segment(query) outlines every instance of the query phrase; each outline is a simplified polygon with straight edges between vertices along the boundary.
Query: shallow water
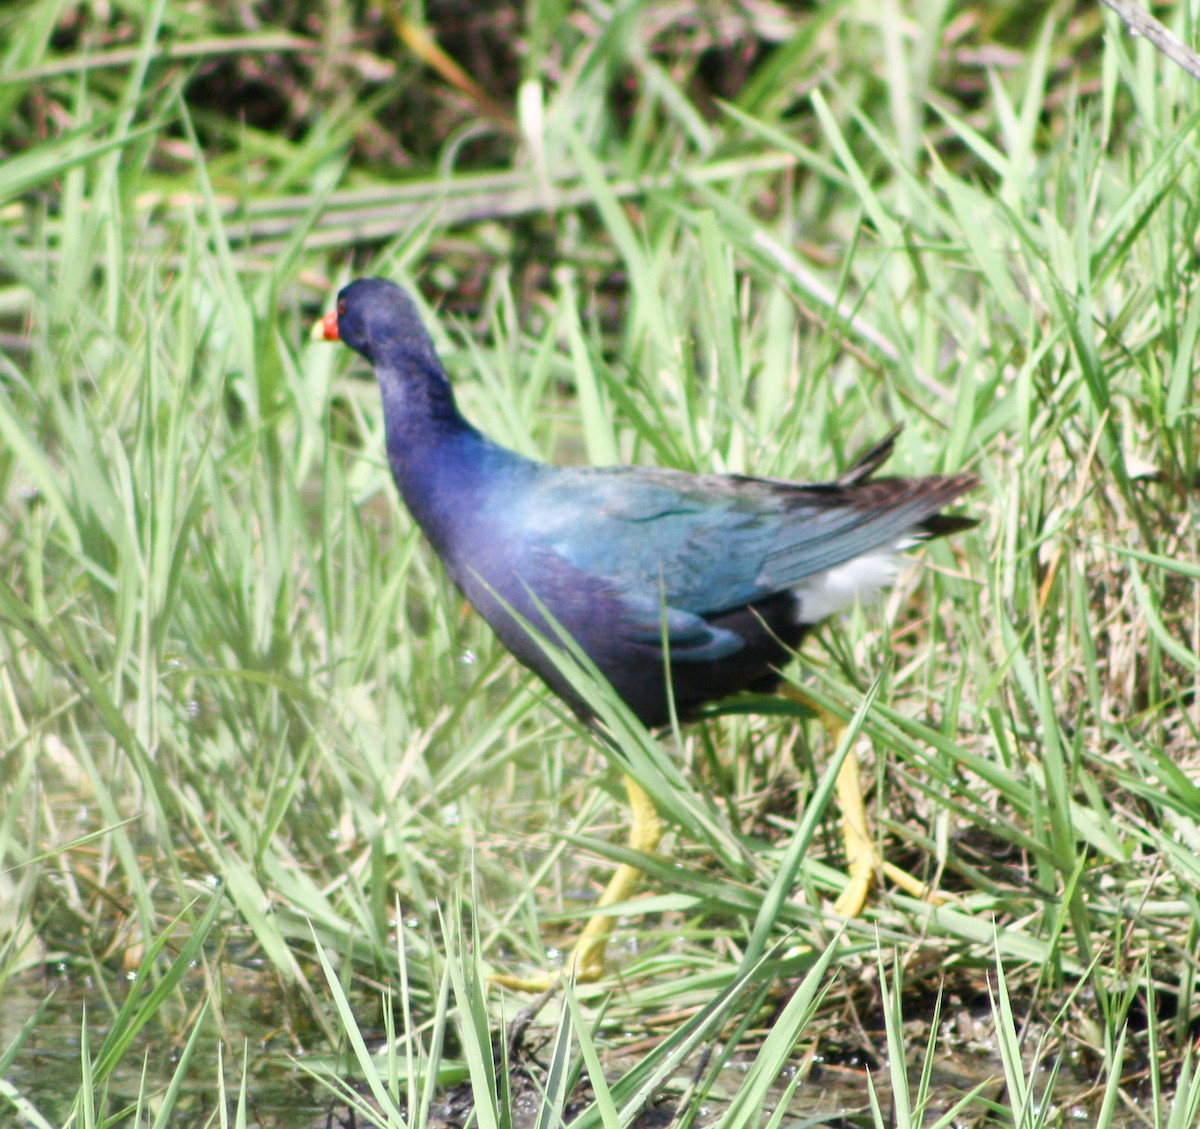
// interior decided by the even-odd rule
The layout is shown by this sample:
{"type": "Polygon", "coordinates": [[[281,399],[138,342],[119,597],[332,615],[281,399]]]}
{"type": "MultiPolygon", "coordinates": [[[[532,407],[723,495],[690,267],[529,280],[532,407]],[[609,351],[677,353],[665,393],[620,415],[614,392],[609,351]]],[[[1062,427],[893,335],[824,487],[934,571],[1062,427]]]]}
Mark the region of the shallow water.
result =
{"type": "MultiPolygon", "coordinates": [[[[227,984],[219,1024],[207,1018],[186,1066],[171,1125],[206,1124],[220,1103],[236,1104],[245,1050],[252,1126],[315,1125],[328,1108],[328,1099],[296,1065],[281,1044],[279,1023],[267,1018],[275,1010],[259,986],[227,984]],[[227,1091],[223,1099],[219,1081],[223,1076],[227,1091]]],[[[10,978],[0,989],[0,1055],[18,1038],[23,1026],[44,1002],[45,1010],[3,1077],[50,1125],[64,1124],[81,1088],[81,1045],[85,1036],[93,1070],[97,1065],[114,1014],[110,998],[128,987],[118,981],[102,988],[87,977],[72,978],[62,969],[49,968],[44,975],[10,978]]],[[[167,1006],[145,1026],[107,1078],[105,1111],[110,1115],[148,1100],[151,1110],[177,1073],[207,988],[199,970],[194,982],[185,988],[177,1005],[167,1006]]],[[[29,1124],[23,1120],[12,1121],[11,1098],[0,1098],[0,1126],[29,1124]]]]}
{"type": "MultiPolygon", "coordinates": [[[[268,972],[226,966],[226,978],[215,995],[203,969],[148,1023],[108,1077],[105,1099],[96,1106],[109,1116],[137,1108],[141,1094],[146,1124],[173,1078],[180,1073],[184,1049],[206,999],[215,999],[182,1074],[171,1126],[209,1125],[222,1103],[235,1109],[245,1062],[247,1125],[266,1129],[358,1124],[346,1104],[303,1071],[302,1062],[349,1080],[355,1076],[348,1059],[329,1054],[319,1027],[301,1031],[294,1017],[301,1012],[268,972]]],[[[122,983],[103,986],[50,966],[40,974],[11,978],[0,987],[0,1057],[18,1039],[24,1025],[45,1002],[43,1014],[6,1071],[0,1096],[0,1127],[37,1124],[21,1114],[20,1100],[27,1102],[50,1125],[61,1125],[69,1118],[80,1084],[83,1036],[95,1067],[122,983]]],[[[870,1089],[873,1085],[886,1122],[891,1103],[887,1064],[868,1064],[852,1056],[816,1055],[791,1068],[802,1075],[788,1102],[788,1115],[808,1125],[871,1126],[870,1089]]],[[[959,1015],[943,1025],[944,1041],[956,1049],[936,1056],[928,1121],[943,1115],[966,1093],[982,1084],[985,1097],[1007,1107],[1002,1068],[985,1019],[959,1015]]],[[[1092,1125],[1101,1095],[1084,1082],[1073,1085],[1064,1069],[1056,1084],[1055,1110],[1049,1124],[1092,1125]]],[[[724,1069],[700,1104],[696,1125],[704,1126],[719,1117],[743,1081],[750,1060],[724,1069]]],[[[469,1084],[446,1085],[431,1109],[430,1123],[456,1129],[469,1121],[472,1105],[469,1084]]],[[[512,1074],[514,1129],[532,1127],[539,1109],[541,1088],[521,1069],[512,1074]]],[[[695,1066],[687,1066],[636,1124],[641,1129],[665,1125],[687,1091],[695,1066]]],[[[622,1075],[637,1059],[629,1051],[613,1053],[607,1064],[610,1077],[622,1075]]],[[[927,1033],[913,1029],[913,1060],[923,1058],[927,1033]]],[[[959,1124],[978,1124],[982,1108],[977,1102],[959,1124]]],[[[1146,1125],[1146,1119],[1131,1112],[1114,1126],[1146,1125]]],[[[792,1077],[781,1077],[777,1093],[781,1101],[792,1077]]],[[[589,1102],[585,1091],[572,1104],[580,1110],[589,1102]]],[[[910,1086],[916,1088],[915,1066],[910,1064],[910,1086]]]]}

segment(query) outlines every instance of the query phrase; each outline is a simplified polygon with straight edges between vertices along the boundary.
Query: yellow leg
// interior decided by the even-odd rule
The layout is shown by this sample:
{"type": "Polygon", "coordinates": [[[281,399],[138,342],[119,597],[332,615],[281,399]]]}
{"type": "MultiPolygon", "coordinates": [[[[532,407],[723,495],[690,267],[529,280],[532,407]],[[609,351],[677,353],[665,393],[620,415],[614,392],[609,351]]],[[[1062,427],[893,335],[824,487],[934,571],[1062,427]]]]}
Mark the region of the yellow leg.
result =
{"type": "MultiPolygon", "coordinates": [[[[843,841],[847,864],[847,883],[834,904],[834,912],[845,917],[855,917],[861,914],[876,880],[876,872],[881,862],[870,837],[860,777],[860,766],[856,757],[848,752],[841,765],[835,783],[835,792],[840,813],[843,841]]],[[[835,749],[845,729],[844,722],[820,709],[818,715],[830,738],[835,749]]]]}
{"type": "MultiPolygon", "coordinates": [[[[595,982],[603,976],[605,951],[616,921],[613,915],[597,913],[588,920],[561,972],[530,978],[522,978],[500,974],[490,977],[493,983],[514,991],[537,992],[544,991],[555,985],[563,976],[573,976],[577,983],[595,982]]],[[[662,825],[654,805],[643,789],[628,774],[624,779],[631,812],[631,821],[628,844],[631,849],[652,854],[661,839],[662,825]]],[[[621,864],[615,871],[597,904],[597,911],[626,900],[631,896],[642,878],[642,871],[631,864],[621,864]]]]}
{"type": "MultiPolygon", "coordinates": [[[[860,779],[860,767],[855,757],[848,753],[839,770],[834,786],[840,813],[844,848],[847,861],[847,883],[834,904],[834,912],[843,917],[857,917],[862,911],[879,874],[914,897],[937,902],[942,900],[929,886],[900,868],[883,860],[870,835],[860,779]]],[[[844,722],[818,705],[794,687],[786,687],[783,693],[814,710],[835,748],[845,730],[844,722]]]]}

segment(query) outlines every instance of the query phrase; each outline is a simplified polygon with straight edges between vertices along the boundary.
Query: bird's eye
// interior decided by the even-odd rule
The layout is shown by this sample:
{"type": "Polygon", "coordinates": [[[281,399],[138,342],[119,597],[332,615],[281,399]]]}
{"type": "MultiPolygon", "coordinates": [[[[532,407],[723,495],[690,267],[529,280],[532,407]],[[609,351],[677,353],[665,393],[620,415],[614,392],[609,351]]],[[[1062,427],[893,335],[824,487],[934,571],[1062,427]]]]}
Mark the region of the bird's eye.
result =
{"type": "Polygon", "coordinates": [[[347,305],[345,299],[340,299],[337,304],[337,314],[339,318],[345,316],[347,311],[347,305]]]}

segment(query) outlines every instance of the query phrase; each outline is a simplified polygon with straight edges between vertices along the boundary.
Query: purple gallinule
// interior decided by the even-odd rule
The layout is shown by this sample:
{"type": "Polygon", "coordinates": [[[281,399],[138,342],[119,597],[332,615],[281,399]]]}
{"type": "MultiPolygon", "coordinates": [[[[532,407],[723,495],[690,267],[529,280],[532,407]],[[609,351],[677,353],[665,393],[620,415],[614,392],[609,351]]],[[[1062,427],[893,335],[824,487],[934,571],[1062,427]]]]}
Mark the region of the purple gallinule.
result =
{"type": "MultiPolygon", "coordinates": [[[[389,463],[401,496],[456,585],[511,651],[584,719],[592,720],[591,710],[543,647],[565,630],[645,726],[654,728],[670,722],[669,688],[679,720],[686,721],[707,703],[747,690],[763,692],[779,686],[779,672],[816,624],[889,586],[897,568],[897,554],[919,541],[968,528],[976,522],[940,510],[974,485],[972,477],[872,478],[891,452],[894,434],[872,449],[836,481],[816,484],[636,467],[558,467],[528,459],[491,441],[461,416],[445,371],[411,299],[393,282],[366,277],[346,285],[322,326],[325,339],[339,339],[371,363],[381,388],[389,463]]],[[[916,893],[922,884],[879,861],[867,834],[856,763],[847,757],[837,784],[851,878],[835,909],[849,916],[859,912],[878,868],[916,893]]],[[[588,923],[566,967],[581,980],[600,976],[612,917],[596,916],[588,923]]],[[[657,846],[660,822],[648,796],[627,776],[633,819],[629,846],[648,853],[657,846]]],[[[600,906],[626,900],[641,875],[634,867],[622,866],[608,885],[600,906]]],[[[549,981],[494,978],[520,988],[543,987],[549,981]]]]}

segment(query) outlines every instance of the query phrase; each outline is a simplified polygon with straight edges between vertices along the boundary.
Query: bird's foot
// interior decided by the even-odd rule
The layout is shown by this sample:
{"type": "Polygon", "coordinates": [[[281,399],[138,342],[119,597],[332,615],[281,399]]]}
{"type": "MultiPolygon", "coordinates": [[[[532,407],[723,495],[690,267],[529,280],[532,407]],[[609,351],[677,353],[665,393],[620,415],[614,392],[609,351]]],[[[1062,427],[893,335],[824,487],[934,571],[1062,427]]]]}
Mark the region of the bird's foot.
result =
{"type": "Polygon", "coordinates": [[[528,977],[523,977],[495,972],[487,977],[490,983],[514,992],[531,993],[552,992],[566,979],[575,984],[590,984],[602,979],[605,969],[605,951],[613,920],[599,915],[590,920],[564,965],[561,969],[528,977]],[[602,923],[593,929],[593,923],[602,923]]]}
{"type": "MultiPolygon", "coordinates": [[[[613,913],[597,912],[588,920],[562,970],[527,978],[500,974],[491,975],[488,982],[513,991],[537,993],[555,989],[563,979],[570,979],[576,984],[590,984],[603,978],[605,970],[605,952],[617,920],[613,913]]],[[[661,838],[661,823],[650,798],[630,776],[625,776],[625,783],[631,810],[631,823],[628,843],[631,849],[653,854],[661,838]]],[[[598,912],[629,899],[635,891],[642,877],[640,869],[629,864],[621,864],[615,871],[597,904],[598,912]]]]}
{"type": "Polygon", "coordinates": [[[488,974],[487,983],[517,993],[532,994],[547,993],[557,989],[561,981],[561,972],[553,972],[531,977],[524,977],[503,973],[488,974]]]}
{"type": "MultiPolygon", "coordinates": [[[[883,859],[873,844],[864,840],[853,843],[856,852],[851,857],[847,872],[847,882],[833,905],[833,912],[840,917],[851,918],[860,916],[873,889],[881,878],[915,898],[937,905],[945,904],[949,897],[901,868],[883,859]]],[[[847,846],[849,850],[851,836],[847,835],[847,846]]]]}
{"type": "Polygon", "coordinates": [[[881,877],[912,896],[935,905],[944,903],[948,896],[934,890],[931,886],[884,859],[869,832],[857,761],[847,755],[838,774],[835,787],[841,813],[843,841],[847,860],[847,882],[833,906],[834,913],[851,919],[861,914],[872,890],[881,877]]]}
{"type": "MultiPolygon", "coordinates": [[[[572,984],[593,984],[604,977],[604,952],[608,939],[608,931],[601,936],[589,936],[585,930],[562,968],[529,977],[516,977],[507,973],[493,973],[487,978],[488,983],[503,987],[512,992],[547,992],[557,988],[565,980],[570,980],[572,984]]],[[[605,920],[600,917],[591,920],[605,920]]]]}

